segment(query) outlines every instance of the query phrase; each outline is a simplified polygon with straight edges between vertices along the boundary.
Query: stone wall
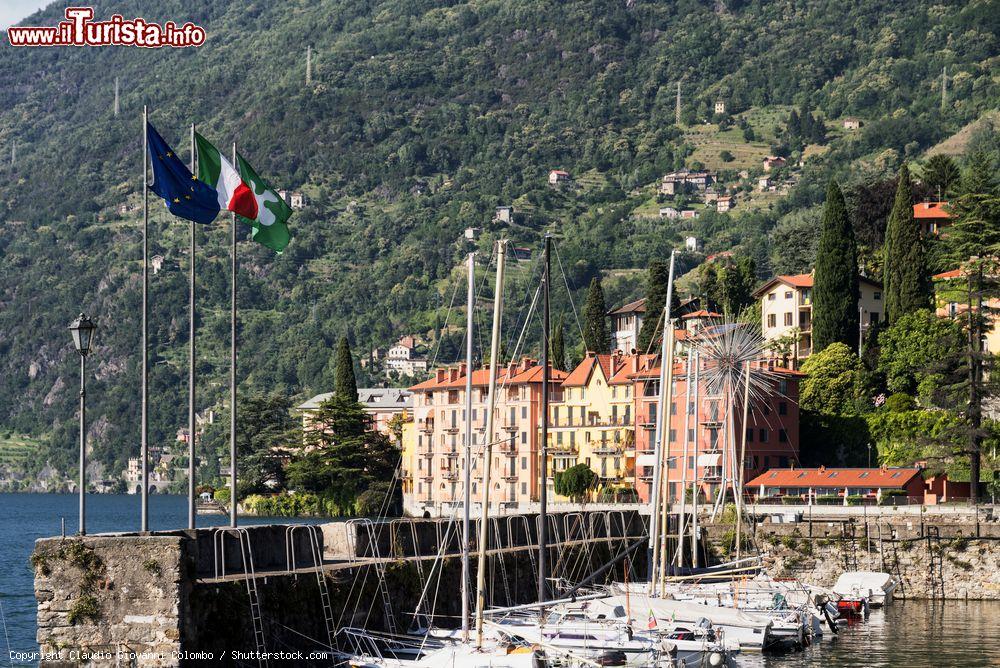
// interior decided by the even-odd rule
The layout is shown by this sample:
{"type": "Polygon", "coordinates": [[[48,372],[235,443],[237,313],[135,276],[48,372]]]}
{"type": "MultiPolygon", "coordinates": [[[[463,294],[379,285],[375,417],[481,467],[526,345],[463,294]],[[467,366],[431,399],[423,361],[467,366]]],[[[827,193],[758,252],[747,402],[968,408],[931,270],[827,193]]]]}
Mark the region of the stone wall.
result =
{"type": "Polygon", "coordinates": [[[756,531],[757,542],[765,554],[769,572],[776,577],[793,577],[822,586],[831,586],[844,570],[872,570],[893,573],[901,579],[902,586],[895,596],[910,599],[957,599],[1000,600],[1000,524],[959,521],[926,524],[916,518],[897,523],[881,522],[821,522],[789,524],[759,524],[756,531]]]}
{"type": "Polygon", "coordinates": [[[35,593],[38,604],[38,625],[37,640],[49,666],[90,664],[101,665],[129,664],[130,653],[141,655],[137,660],[143,666],[177,665],[173,656],[182,649],[182,641],[178,620],[183,613],[182,606],[194,584],[184,547],[185,539],[179,536],[101,537],[40,539],[31,558],[35,569],[35,593]]]}

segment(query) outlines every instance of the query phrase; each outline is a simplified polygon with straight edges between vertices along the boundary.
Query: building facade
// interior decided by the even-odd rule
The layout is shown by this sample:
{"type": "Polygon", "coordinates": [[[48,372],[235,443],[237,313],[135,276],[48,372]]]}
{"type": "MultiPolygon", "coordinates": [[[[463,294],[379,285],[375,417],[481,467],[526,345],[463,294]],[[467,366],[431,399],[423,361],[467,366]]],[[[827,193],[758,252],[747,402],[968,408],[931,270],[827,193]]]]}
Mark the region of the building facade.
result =
{"type": "Polygon", "coordinates": [[[383,369],[387,375],[394,372],[401,376],[414,377],[427,371],[428,367],[428,362],[426,358],[418,354],[418,344],[416,338],[408,335],[403,337],[389,349],[383,363],[383,369]]]}
{"type": "MultiPolygon", "coordinates": [[[[712,393],[703,380],[704,369],[688,379],[684,361],[674,366],[672,397],[669,407],[667,465],[664,478],[670,502],[679,502],[683,481],[689,484],[697,477],[702,498],[714,498],[721,484],[724,463],[723,454],[728,437],[727,404],[721,395],[712,393]]],[[[798,461],[799,443],[798,373],[786,369],[766,367],[771,390],[766,400],[751,401],[745,432],[746,441],[743,479],[748,480],[772,466],[784,466],[798,461]]],[[[660,387],[660,365],[658,356],[644,355],[636,359],[637,371],[631,374],[635,404],[636,490],[642,502],[648,502],[652,496],[660,387]]],[[[741,449],[744,432],[741,409],[736,409],[732,426],[736,447],[741,449]]]]}
{"type": "MultiPolygon", "coordinates": [[[[358,388],[358,399],[369,419],[370,428],[385,434],[395,441],[397,435],[392,431],[391,423],[397,416],[405,419],[412,408],[412,394],[409,390],[400,388],[358,388]]],[[[330,399],[334,393],[330,392],[317,395],[296,407],[302,417],[304,430],[310,429],[315,413],[322,403],[330,399]]]]}
{"type": "MultiPolygon", "coordinates": [[[[812,292],[814,281],[813,273],[805,274],[776,276],[756,290],[754,295],[761,303],[763,336],[771,345],[771,356],[785,359],[794,369],[801,360],[811,355],[813,349],[812,328],[812,292]]],[[[876,282],[861,276],[859,283],[860,294],[859,305],[861,317],[859,339],[871,326],[880,322],[884,313],[882,286],[876,282]]]]}
{"type": "MultiPolygon", "coordinates": [[[[410,459],[403,467],[409,477],[410,498],[404,499],[409,509],[446,510],[461,506],[464,496],[461,477],[465,464],[466,395],[466,367],[461,365],[436,370],[433,378],[409,388],[413,393],[413,428],[403,430],[415,443],[404,444],[404,451],[411,452],[410,459]]],[[[495,409],[490,485],[490,501],[510,510],[540,497],[539,433],[543,368],[534,360],[526,358],[498,370],[498,393],[495,409]]],[[[481,503],[483,492],[482,452],[487,441],[486,428],[489,369],[478,369],[472,373],[472,486],[470,492],[473,503],[481,503]]],[[[550,375],[552,396],[558,398],[558,388],[567,373],[552,369],[550,375]]]]}

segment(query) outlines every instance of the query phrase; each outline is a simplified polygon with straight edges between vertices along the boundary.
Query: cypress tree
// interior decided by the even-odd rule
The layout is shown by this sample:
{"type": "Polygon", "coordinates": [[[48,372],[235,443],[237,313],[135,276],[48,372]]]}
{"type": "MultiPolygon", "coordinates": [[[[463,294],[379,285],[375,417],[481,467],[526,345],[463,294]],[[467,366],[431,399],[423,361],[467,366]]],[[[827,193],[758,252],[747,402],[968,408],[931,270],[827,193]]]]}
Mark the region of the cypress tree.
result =
{"type": "Polygon", "coordinates": [[[838,184],[832,179],[827,190],[815,268],[813,295],[813,353],[820,352],[832,343],[841,342],[854,349],[857,341],[859,321],[858,316],[859,285],[857,252],[854,234],[847,212],[844,197],[838,184]]]}
{"type": "Polygon", "coordinates": [[[886,316],[891,321],[930,305],[930,289],[922,239],[913,216],[912,201],[912,188],[908,167],[904,164],[900,170],[897,190],[887,226],[884,248],[884,265],[883,276],[886,316]]]}
{"type": "MultiPolygon", "coordinates": [[[[660,322],[666,299],[669,280],[669,267],[667,263],[655,261],[649,265],[648,274],[648,284],[645,308],[645,314],[638,338],[636,348],[639,353],[645,353],[651,349],[651,344],[659,339],[661,332],[660,322]]],[[[676,317],[679,306],[679,300],[675,291],[671,304],[671,311],[672,317],[676,317]]]]}
{"type": "Polygon", "coordinates": [[[565,370],[565,352],[563,316],[560,314],[557,319],[551,339],[551,364],[554,369],[565,370]]]}
{"type": "Polygon", "coordinates": [[[354,371],[353,360],[347,337],[345,336],[339,340],[336,352],[335,363],[335,395],[351,401],[358,401],[358,390],[354,371]]]}
{"type": "Polygon", "coordinates": [[[607,312],[604,294],[600,279],[596,277],[591,280],[584,312],[584,342],[586,350],[602,354],[610,353],[611,339],[610,331],[607,324],[607,312]]]}

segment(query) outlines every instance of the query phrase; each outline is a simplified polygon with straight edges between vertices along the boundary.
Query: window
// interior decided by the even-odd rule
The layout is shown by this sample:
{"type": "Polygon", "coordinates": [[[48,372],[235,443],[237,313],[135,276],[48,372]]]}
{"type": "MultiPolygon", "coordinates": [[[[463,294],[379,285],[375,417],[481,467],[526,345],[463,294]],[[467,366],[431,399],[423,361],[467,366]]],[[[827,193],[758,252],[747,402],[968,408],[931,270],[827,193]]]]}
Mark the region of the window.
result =
{"type": "Polygon", "coordinates": [[[793,322],[793,314],[790,312],[788,312],[784,314],[784,325],[787,326],[792,326],[793,322]]]}
{"type": "Polygon", "coordinates": [[[527,483],[523,482],[521,484],[521,494],[526,496],[527,492],[527,483]]]}
{"type": "Polygon", "coordinates": [[[671,443],[676,442],[676,429],[670,429],[669,432],[669,438],[671,443]]]}
{"type": "Polygon", "coordinates": [[[876,291],[873,295],[873,299],[876,300],[881,300],[882,298],[882,294],[880,291],[876,291]]]}
{"type": "Polygon", "coordinates": [[[774,314],[768,314],[767,319],[767,326],[771,328],[776,327],[776,315],[774,314]]]}
{"type": "Polygon", "coordinates": [[[877,312],[871,312],[869,315],[871,325],[877,325],[880,320],[880,314],[877,312]]]}
{"type": "Polygon", "coordinates": [[[521,469],[526,471],[527,467],[527,457],[522,457],[521,460],[521,469]]]}
{"type": "Polygon", "coordinates": [[[762,427],[759,431],[759,441],[762,443],[768,443],[768,430],[762,427]]]}
{"type": "Polygon", "coordinates": [[[787,402],[781,401],[783,402],[779,402],[778,409],[778,414],[781,415],[787,415],[787,402]]]}
{"type": "Polygon", "coordinates": [[[746,431],[746,440],[749,444],[753,442],[753,428],[747,428],[746,431]]]}
{"type": "Polygon", "coordinates": [[[521,432],[521,443],[526,445],[527,441],[527,433],[525,432],[521,432]]]}
{"type": "Polygon", "coordinates": [[[523,405],[521,413],[522,420],[527,418],[527,407],[523,405]]]}
{"type": "Polygon", "coordinates": [[[768,301],[774,301],[776,297],[775,293],[772,293],[768,294],[768,301]]]}
{"type": "Polygon", "coordinates": [[[780,429],[779,430],[779,442],[783,443],[787,443],[788,442],[788,438],[786,429],[782,428],[780,429]]]}
{"type": "Polygon", "coordinates": [[[787,299],[792,299],[793,295],[792,291],[786,291],[784,294],[784,298],[787,299]]]}

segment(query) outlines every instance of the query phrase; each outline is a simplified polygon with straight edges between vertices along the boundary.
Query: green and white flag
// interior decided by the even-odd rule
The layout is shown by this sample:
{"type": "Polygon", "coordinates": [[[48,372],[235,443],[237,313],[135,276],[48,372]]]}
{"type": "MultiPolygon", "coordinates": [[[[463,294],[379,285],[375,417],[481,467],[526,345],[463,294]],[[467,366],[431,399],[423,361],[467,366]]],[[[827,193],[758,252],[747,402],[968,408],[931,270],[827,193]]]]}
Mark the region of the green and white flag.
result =
{"type": "Polygon", "coordinates": [[[242,181],[247,184],[253,193],[257,204],[255,217],[241,216],[253,228],[252,239],[280,253],[289,243],[290,233],[286,223],[293,212],[288,205],[268,183],[261,178],[243,156],[237,153],[238,168],[242,181]]]}

